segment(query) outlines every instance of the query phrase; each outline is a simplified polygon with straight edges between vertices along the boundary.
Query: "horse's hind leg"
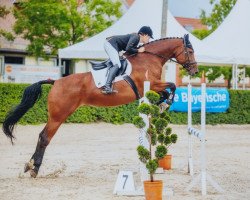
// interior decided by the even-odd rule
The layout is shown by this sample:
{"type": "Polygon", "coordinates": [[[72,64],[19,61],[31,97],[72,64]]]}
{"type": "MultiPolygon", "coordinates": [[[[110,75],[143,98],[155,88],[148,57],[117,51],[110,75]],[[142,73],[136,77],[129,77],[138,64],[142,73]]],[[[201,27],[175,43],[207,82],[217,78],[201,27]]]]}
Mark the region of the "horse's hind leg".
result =
{"type": "Polygon", "coordinates": [[[47,124],[39,135],[39,136],[35,152],[28,163],[25,166],[25,172],[30,171],[31,177],[36,177],[40,168],[46,148],[60,126],[67,118],[71,114],[78,108],[80,100],[80,95],[79,95],[81,88],[81,78],[77,83],[70,79],[61,79],[56,81],[50,92],[48,96],[48,110],[49,118],[47,124]]]}
{"type": "Polygon", "coordinates": [[[24,171],[25,172],[26,172],[30,171],[30,175],[35,178],[37,175],[40,167],[42,163],[43,158],[46,148],[48,145],[50,141],[55,134],[62,122],[54,122],[50,120],[46,125],[39,135],[39,136],[35,152],[32,156],[29,162],[25,164],[24,171]]]}

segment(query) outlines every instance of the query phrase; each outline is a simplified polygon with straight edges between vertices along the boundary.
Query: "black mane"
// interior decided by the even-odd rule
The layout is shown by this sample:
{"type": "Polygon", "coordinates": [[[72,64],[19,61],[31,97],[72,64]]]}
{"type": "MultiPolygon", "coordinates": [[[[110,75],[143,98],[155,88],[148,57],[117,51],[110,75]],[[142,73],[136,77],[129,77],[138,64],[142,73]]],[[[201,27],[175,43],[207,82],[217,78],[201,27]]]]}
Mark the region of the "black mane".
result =
{"type": "Polygon", "coordinates": [[[149,42],[143,45],[141,46],[143,46],[154,43],[160,41],[170,39],[184,39],[181,37],[165,37],[167,38],[162,38],[155,40],[149,42]]]}
{"type": "Polygon", "coordinates": [[[154,43],[159,41],[171,39],[182,39],[186,47],[193,49],[191,42],[190,43],[188,34],[185,34],[184,37],[170,37],[162,38],[155,40],[154,40],[143,45],[141,46],[143,46],[154,43]]]}

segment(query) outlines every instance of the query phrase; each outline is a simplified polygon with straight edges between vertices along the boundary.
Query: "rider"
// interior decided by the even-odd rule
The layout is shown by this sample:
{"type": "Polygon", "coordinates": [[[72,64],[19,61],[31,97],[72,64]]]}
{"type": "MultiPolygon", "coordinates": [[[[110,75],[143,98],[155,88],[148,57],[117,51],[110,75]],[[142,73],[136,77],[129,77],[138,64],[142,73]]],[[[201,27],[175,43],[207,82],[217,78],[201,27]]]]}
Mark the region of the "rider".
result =
{"type": "Polygon", "coordinates": [[[145,47],[141,47],[138,49],[137,47],[139,43],[144,43],[142,44],[148,43],[150,38],[153,38],[153,33],[150,27],[148,26],[142,26],[138,32],[139,33],[134,33],[125,35],[121,35],[113,36],[107,38],[104,44],[104,48],[110,59],[113,65],[109,70],[109,71],[106,83],[104,87],[103,88],[102,93],[106,94],[110,94],[114,92],[112,89],[112,82],[116,76],[116,75],[118,71],[121,66],[119,55],[120,50],[121,51],[125,51],[130,54],[132,54],[141,53],[145,51],[145,47]]]}

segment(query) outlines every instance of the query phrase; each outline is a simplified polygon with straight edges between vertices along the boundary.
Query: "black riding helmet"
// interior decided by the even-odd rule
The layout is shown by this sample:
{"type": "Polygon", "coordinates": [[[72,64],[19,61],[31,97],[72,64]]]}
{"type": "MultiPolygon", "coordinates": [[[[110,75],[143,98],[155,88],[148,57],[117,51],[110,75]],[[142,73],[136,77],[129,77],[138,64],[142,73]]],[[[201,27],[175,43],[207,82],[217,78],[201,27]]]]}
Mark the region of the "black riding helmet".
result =
{"type": "Polygon", "coordinates": [[[143,28],[142,26],[138,32],[138,34],[145,34],[149,36],[153,39],[153,33],[152,29],[148,26],[143,26],[143,28]]]}

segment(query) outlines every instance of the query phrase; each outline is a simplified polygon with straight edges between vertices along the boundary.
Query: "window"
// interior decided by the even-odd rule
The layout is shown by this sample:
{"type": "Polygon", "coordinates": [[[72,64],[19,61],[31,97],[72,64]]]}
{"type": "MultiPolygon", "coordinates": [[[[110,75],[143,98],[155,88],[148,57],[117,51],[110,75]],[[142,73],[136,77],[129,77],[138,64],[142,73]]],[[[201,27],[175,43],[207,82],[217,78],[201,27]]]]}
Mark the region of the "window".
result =
{"type": "Polygon", "coordinates": [[[195,29],[194,28],[192,25],[186,24],[188,25],[184,25],[184,27],[187,31],[191,32],[195,29]]]}
{"type": "Polygon", "coordinates": [[[4,65],[3,61],[4,59],[1,55],[0,58],[0,79],[1,81],[1,76],[4,72],[4,65]]]}
{"type": "Polygon", "coordinates": [[[5,57],[4,61],[5,59],[5,63],[10,64],[24,64],[24,57],[19,57],[9,56],[5,56],[5,57]]]}

